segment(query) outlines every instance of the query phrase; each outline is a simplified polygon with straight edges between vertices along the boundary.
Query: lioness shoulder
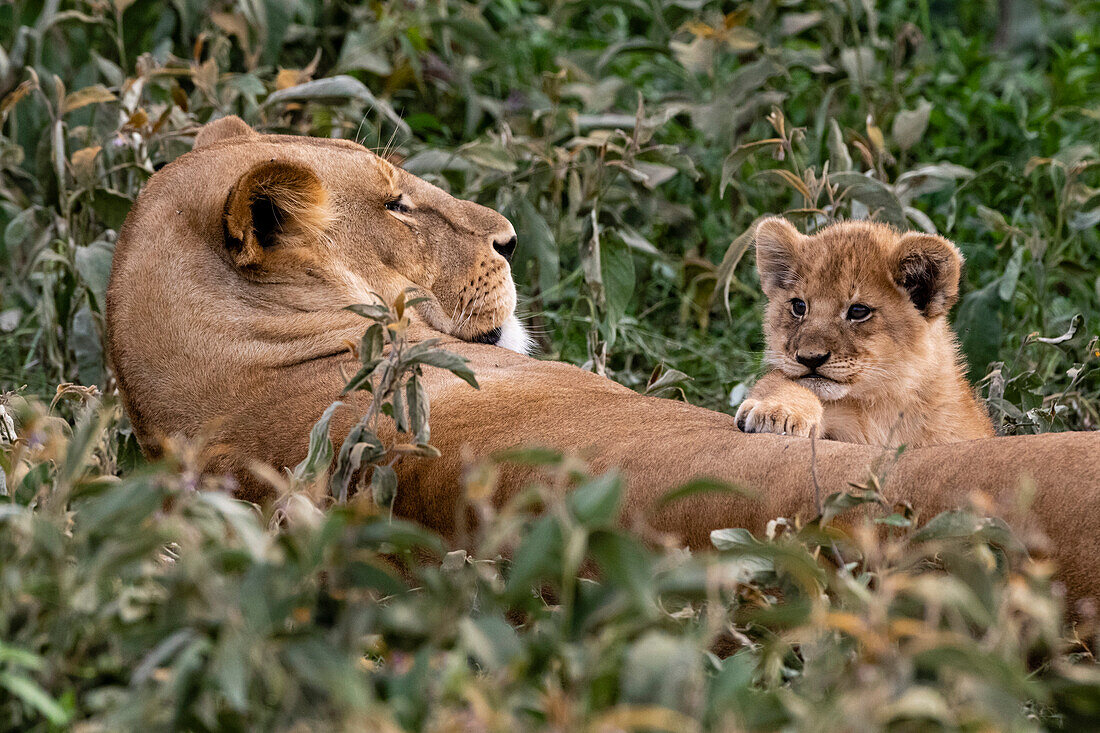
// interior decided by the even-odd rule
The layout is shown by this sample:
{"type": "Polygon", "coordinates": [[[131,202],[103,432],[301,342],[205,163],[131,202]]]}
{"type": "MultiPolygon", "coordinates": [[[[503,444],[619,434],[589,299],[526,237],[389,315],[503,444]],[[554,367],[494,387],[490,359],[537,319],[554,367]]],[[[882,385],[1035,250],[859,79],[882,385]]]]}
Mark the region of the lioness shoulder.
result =
{"type": "Polygon", "coordinates": [[[737,425],[744,431],[810,436],[891,447],[933,445],[992,436],[994,432],[988,416],[964,375],[958,344],[945,316],[957,298],[962,257],[955,245],[940,236],[916,232],[900,233],[876,222],[856,221],[837,223],[812,236],[803,235],[785,219],[776,217],[761,221],[756,232],[757,269],[768,302],[764,322],[766,361],[772,370],[759,381],[737,412],[737,425]]]}

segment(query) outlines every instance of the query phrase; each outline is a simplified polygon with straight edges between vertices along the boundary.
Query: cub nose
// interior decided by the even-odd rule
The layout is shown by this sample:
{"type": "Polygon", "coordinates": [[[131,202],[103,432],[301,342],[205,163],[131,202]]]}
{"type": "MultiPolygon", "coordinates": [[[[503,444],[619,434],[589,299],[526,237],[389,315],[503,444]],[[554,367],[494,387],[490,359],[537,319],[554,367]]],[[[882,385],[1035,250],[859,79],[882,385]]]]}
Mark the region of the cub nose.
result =
{"type": "Polygon", "coordinates": [[[493,242],[493,248],[507,260],[510,262],[517,246],[517,237],[514,235],[507,239],[497,240],[493,242]]]}
{"type": "Polygon", "coordinates": [[[796,354],[796,360],[801,364],[813,371],[825,363],[831,355],[831,352],[824,353],[804,354],[796,354]]]}

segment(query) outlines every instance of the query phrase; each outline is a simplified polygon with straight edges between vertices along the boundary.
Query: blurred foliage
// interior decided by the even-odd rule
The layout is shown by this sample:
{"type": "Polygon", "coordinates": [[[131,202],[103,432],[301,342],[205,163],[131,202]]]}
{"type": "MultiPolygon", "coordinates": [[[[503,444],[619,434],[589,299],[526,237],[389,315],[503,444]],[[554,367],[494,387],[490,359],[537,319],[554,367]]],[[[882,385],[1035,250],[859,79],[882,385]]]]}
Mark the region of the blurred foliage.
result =
{"type": "MultiPolygon", "coordinates": [[[[218,479],[197,477],[194,452],[182,445],[161,464],[115,478],[114,436],[119,406],[86,390],[73,392],[75,421],[59,419],[40,404],[9,398],[0,461],[9,494],[0,506],[0,730],[595,730],[1086,730],[1100,725],[1100,668],[1093,662],[1094,620],[1079,624],[1073,641],[1061,639],[1062,611],[1045,563],[1027,558],[1034,537],[1014,535],[1003,523],[964,511],[942,514],[917,529],[911,512],[866,489],[825,498],[822,516],[804,527],[778,517],[761,538],[739,528],[712,532],[715,552],[692,555],[637,520],[627,529],[616,527],[623,487],[617,474],[590,475],[576,458],[516,450],[466,472],[461,550],[413,524],[391,520],[366,491],[323,512],[304,493],[291,494],[272,515],[232,499],[218,479]],[[546,477],[496,509],[490,499],[505,462],[542,466],[546,477]],[[842,533],[831,522],[864,503],[877,507],[842,533]]],[[[669,500],[726,487],[696,484],[671,493],[669,500]]]]}
{"type": "MultiPolygon", "coordinates": [[[[547,460],[547,479],[498,513],[487,505],[497,466],[471,468],[466,492],[476,517],[463,553],[414,527],[388,520],[367,494],[320,514],[305,497],[314,472],[304,465],[271,517],[235,502],[195,471],[193,448],[178,445],[164,465],[144,466],[114,403],[101,343],[104,295],[116,234],[137,192],[156,168],[190,149],[196,128],[214,116],[237,113],[261,130],[356,138],[437,185],[505,212],[521,234],[514,269],[525,316],[549,357],[579,363],[635,388],[731,410],[761,367],[760,295],[745,236],[759,215],[785,212],[810,231],[837,217],[866,216],[942,233],[957,242],[969,261],[956,322],[972,372],[1004,433],[1100,427],[1100,277],[1100,4],[1094,0],[917,0],[612,1],[402,0],[358,4],[317,0],[24,0],[0,5],[0,391],[9,390],[0,423],[0,721],[4,729],[387,729],[788,729],[1011,730],[1096,728],[1100,707],[1093,626],[1086,622],[1064,640],[1047,568],[1023,555],[1037,538],[1013,539],[1001,525],[964,514],[943,515],[915,531],[905,511],[882,510],[878,533],[776,523],[766,539],[731,530],[716,534],[717,556],[695,557],[609,526],[621,492],[616,476],[590,476],[571,459],[523,453],[510,459],[547,460]]],[[[862,496],[832,499],[826,515],[857,501],[862,496]]]]}

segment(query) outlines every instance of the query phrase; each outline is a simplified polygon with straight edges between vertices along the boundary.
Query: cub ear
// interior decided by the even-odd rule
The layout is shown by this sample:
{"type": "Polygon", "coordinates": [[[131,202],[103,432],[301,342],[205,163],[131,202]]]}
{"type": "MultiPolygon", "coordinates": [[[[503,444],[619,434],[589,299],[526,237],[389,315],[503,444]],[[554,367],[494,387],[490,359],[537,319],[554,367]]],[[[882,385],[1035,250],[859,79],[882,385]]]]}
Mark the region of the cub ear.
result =
{"type": "Polygon", "coordinates": [[[251,136],[255,134],[252,128],[239,117],[235,115],[230,115],[207,123],[199,130],[192,149],[197,149],[230,138],[251,136]]]}
{"type": "Polygon", "coordinates": [[[911,232],[902,236],[895,251],[894,278],[896,284],[907,293],[916,308],[928,319],[946,314],[957,300],[959,280],[963,261],[962,255],[950,241],[937,235],[911,232]]]}
{"type": "Polygon", "coordinates": [[[226,202],[223,222],[228,250],[238,266],[244,268],[260,266],[265,251],[277,245],[288,244],[308,245],[320,240],[324,235],[331,221],[326,190],[314,170],[297,162],[274,160],[257,164],[239,179],[229,194],[226,202]]]}
{"type": "Polygon", "coordinates": [[[798,277],[794,266],[801,248],[806,237],[784,218],[778,217],[770,217],[761,221],[757,226],[755,234],[756,261],[762,288],[767,295],[778,289],[789,289],[794,285],[798,277]]]}

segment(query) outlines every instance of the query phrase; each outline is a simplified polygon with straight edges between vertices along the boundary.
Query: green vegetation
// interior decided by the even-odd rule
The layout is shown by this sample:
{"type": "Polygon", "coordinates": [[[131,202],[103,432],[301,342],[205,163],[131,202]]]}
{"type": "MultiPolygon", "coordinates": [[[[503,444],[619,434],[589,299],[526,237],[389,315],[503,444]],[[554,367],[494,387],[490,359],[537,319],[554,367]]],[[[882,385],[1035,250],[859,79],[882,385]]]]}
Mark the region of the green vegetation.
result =
{"type": "MultiPolygon", "coordinates": [[[[882,501],[873,484],[824,501],[820,521],[802,527],[776,522],[766,538],[733,529],[715,533],[716,554],[691,558],[639,526],[632,534],[610,526],[621,497],[616,475],[592,475],[574,458],[519,451],[470,471],[465,492],[479,523],[460,550],[384,513],[387,480],[324,513],[293,491],[268,515],[228,498],[215,478],[198,478],[186,445],[155,466],[144,464],[114,399],[101,345],[104,293],[116,234],[136,194],[155,168],[188,150],[195,128],[213,116],[236,112],[262,130],[357,138],[453,193],[504,211],[521,233],[515,271],[525,314],[549,357],[580,363],[642,391],[657,373],[694,403],[727,411],[759,370],[761,298],[744,236],[759,215],[786,212],[809,230],[837,217],[873,215],[896,224],[937,230],[958,243],[969,262],[955,319],[972,372],[1005,433],[1097,428],[1100,423],[1100,229],[1100,2],[1013,0],[1000,28],[997,2],[811,0],[554,2],[507,0],[417,2],[28,0],[0,6],[0,393],[0,710],[0,729],[410,729],[715,729],[1080,730],[1100,726],[1100,683],[1093,612],[1066,630],[1048,566],[1026,555],[1043,540],[965,512],[913,519],[904,505],[874,512],[892,536],[838,532],[830,519],[853,504],[882,501]],[[544,463],[547,480],[497,510],[486,502],[501,461],[544,463]]],[[[309,484],[335,448],[320,439],[290,484],[309,484]]],[[[365,420],[357,459],[384,465],[390,455],[365,420]]],[[[397,382],[375,396],[379,414],[393,415],[397,382]]],[[[432,452],[414,412],[409,421],[421,454],[432,452]]],[[[376,357],[370,336],[359,350],[365,366],[376,357]]],[[[399,314],[366,312],[384,323],[399,314]]]]}

